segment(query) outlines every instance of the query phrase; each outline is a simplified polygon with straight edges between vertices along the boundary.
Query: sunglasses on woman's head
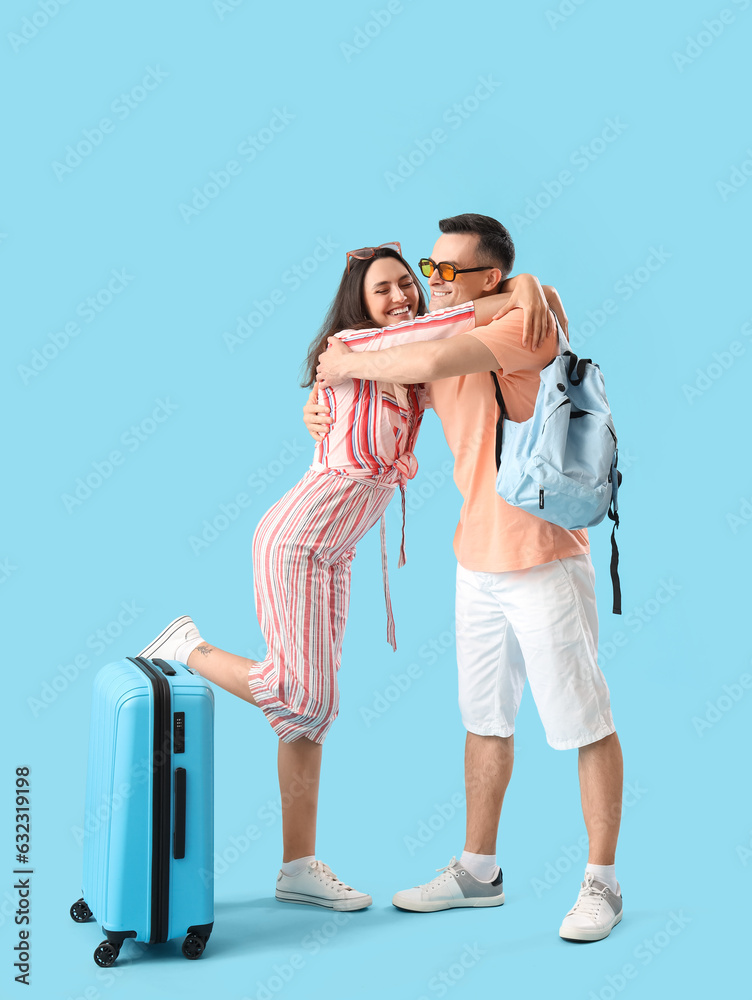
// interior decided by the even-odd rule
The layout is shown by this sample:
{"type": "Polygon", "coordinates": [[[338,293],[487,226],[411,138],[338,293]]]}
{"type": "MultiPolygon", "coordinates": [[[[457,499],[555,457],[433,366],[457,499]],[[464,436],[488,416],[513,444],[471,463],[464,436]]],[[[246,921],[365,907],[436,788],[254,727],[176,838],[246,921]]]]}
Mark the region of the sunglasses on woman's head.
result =
{"type": "Polygon", "coordinates": [[[425,277],[430,278],[434,272],[434,270],[438,270],[441,279],[448,282],[454,281],[457,274],[480,271],[492,268],[494,266],[486,266],[460,269],[456,268],[454,264],[445,261],[437,263],[430,258],[422,258],[419,262],[419,267],[422,273],[425,277]]]}
{"type": "Polygon", "coordinates": [[[401,245],[397,241],[383,244],[376,247],[365,247],[360,249],[347,252],[346,258],[347,260],[347,271],[349,274],[350,264],[350,258],[365,260],[374,257],[378,249],[392,249],[402,256],[401,245]]]}

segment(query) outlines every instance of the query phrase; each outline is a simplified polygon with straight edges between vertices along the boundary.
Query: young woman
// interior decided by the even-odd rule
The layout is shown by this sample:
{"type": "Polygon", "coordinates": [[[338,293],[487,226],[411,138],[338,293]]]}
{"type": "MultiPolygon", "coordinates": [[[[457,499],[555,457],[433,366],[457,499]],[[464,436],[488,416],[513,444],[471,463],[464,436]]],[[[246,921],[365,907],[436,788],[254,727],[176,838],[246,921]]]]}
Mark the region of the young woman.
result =
{"type": "MultiPolygon", "coordinates": [[[[337,676],[348,609],[351,564],[357,543],[380,518],[388,639],[396,649],[387,578],[383,515],[393,495],[418,470],[413,451],[424,409],[423,387],[351,379],[322,393],[335,420],[332,431],[318,442],[309,472],[263,516],[252,540],[256,610],[269,652],[258,663],[205,643],[193,621],[187,615],[175,620],[139,655],[181,660],[213,683],[260,708],[279,737],[278,769],[282,804],[284,853],[276,888],[277,899],[321,905],[338,910],[355,910],[371,905],[372,898],[342,882],[315,855],[316,819],[322,744],[338,712],[337,676]]],[[[440,339],[487,324],[510,296],[501,294],[428,314],[421,286],[396,243],[348,252],[339,290],[307,358],[307,385],[314,385],[318,357],[334,334],[355,350],[374,350],[417,340],[440,339]]],[[[403,543],[399,565],[404,561],[404,495],[403,491],[403,543]]]]}

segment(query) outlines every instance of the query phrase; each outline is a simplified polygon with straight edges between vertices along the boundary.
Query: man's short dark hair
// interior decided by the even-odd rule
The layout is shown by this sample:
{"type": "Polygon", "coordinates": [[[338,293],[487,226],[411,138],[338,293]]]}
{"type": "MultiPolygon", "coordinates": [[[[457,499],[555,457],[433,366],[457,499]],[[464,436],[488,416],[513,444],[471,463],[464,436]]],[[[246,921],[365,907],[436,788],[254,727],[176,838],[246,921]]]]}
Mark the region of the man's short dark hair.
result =
{"type": "Polygon", "coordinates": [[[491,217],[472,213],[467,213],[439,220],[439,229],[444,234],[474,234],[479,237],[478,250],[478,265],[489,264],[502,270],[502,278],[506,278],[512,269],[515,257],[514,243],[508,230],[499,222],[491,217]]]}

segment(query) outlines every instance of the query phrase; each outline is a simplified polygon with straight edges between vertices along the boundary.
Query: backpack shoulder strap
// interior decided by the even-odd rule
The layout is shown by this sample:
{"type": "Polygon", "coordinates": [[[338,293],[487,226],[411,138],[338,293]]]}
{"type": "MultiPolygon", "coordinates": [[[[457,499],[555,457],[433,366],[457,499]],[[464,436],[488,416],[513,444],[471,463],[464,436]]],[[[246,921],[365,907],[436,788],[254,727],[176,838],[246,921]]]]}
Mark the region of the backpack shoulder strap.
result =
{"type": "Polygon", "coordinates": [[[495,371],[490,371],[494,384],[496,401],[500,411],[496,426],[495,456],[497,472],[500,466],[500,462],[502,446],[503,422],[506,415],[506,411],[499,381],[495,371]]]}
{"type": "Polygon", "coordinates": [[[618,570],[619,560],[619,552],[615,537],[616,530],[619,526],[618,499],[618,490],[622,480],[622,473],[617,469],[618,459],[618,449],[614,455],[610,477],[612,484],[612,498],[607,515],[614,523],[611,538],[611,556],[610,571],[613,593],[613,614],[622,614],[621,601],[621,588],[618,570]]]}

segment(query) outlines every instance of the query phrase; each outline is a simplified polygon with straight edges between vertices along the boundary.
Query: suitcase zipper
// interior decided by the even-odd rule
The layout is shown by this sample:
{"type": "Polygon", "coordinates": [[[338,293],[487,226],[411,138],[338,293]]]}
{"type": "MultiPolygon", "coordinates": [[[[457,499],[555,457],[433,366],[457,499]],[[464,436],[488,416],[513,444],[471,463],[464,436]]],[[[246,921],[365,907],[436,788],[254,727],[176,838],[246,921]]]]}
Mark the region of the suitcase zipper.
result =
{"type": "Polygon", "coordinates": [[[153,773],[153,807],[151,905],[150,937],[149,944],[168,941],[170,844],[170,810],[171,806],[170,783],[172,773],[171,734],[171,702],[169,681],[145,657],[129,658],[149,678],[154,696],[153,773]]]}

